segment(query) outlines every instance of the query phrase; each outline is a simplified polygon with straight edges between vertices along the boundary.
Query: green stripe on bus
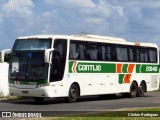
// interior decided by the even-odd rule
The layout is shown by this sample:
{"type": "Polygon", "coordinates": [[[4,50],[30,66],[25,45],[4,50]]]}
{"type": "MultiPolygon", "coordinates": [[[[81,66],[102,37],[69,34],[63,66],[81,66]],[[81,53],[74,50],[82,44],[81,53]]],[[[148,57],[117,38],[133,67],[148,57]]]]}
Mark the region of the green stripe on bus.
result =
{"type": "Polygon", "coordinates": [[[123,73],[127,73],[128,71],[128,64],[123,64],[122,71],[123,73]]]}
{"type": "MultiPolygon", "coordinates": [[[[116,64],[112,63],[94,63],[84,62],[70,61],[69,64],[69,73],[116,73],[116,64]]],[[[136,64],[135,69],[136,71],[134,72],[139,73],[159,73],[159,65],[145,64],[136,64]]],[[[122,69],[122,73],[128,73],[128,66],[131,64],[123,64],[122,69]]]]}
{"type": "Polygon", "coordinates": [[[136,73],[140,73],[140,70],[141,64],[137,64],[136,67],[136,73]]]}
{"type": "Polygon", "coordinates": [[[125,83],[124,82],[124,78],[125,74],[119,74],[119,84],[125,83]]]}
{"type": "Polygon", "coordinates": [[[72,61],[73,62],[69,62],[69,73],[72,73],[72,67],[74,62],[72,61]]]}
{"type": "Polygon", "coordinates": [[[140,64],[137,64],[136,67],[136,73],[159,73],[159,65],[150,65],[142,64],[144,65],[140,64]]]}

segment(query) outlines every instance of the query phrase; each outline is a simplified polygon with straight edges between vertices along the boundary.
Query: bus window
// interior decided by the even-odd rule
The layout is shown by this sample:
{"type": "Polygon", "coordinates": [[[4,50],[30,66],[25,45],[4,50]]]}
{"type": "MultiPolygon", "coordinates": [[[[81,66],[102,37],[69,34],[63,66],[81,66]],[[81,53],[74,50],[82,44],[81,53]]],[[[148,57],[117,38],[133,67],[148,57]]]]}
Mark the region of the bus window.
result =
{"type": "Polygon", "coordinates": [[[86,52],[85,52],[86,50],[86,46],[84,42],[79,42],[81,41],[76,42],[78,41],[73,41],[71,40],[70,46],[69,50],[70,48],[69,53],[69,59],[74,60],[85,60],[86,58],[85,59],[86,52]]]}
{"type": "Polygon", "coordinates": [[[101,45],[100,44],[98,51],[98,57],[97,55],[98,59],[99,60],[105,61],[105,47],[101,45]]]}
{"type": "Polygon", "coordinates": [[[110,49],[111,61],[116,61],[117,59],[117,55],[116,46],[112,46],[114,45],[110,46],[110,49]]]}
{"type": "Polygon", "coordinates": [[[97,60],[98,54],[98,44],[90,44],[90,56],[91,60],[97,60]]]}
{"type": "Polygon", "coordinates": [[[128,55],[127,48],[121,47],[117,47],[117,60],[120,61],[128,61],[128,55]]]}
{"type": "Polygon", "coordinates": [[[139,62],[140,61],[139,54],[139,50],[136,48],[134,48],[133,51],[133,61],[135,62],[139,62]]]}
{"type": "Polygon", "coordinates": [[[100,43],[98,47],[97,60],[104,61],[105,61],[105,47],[101,44],[100,43]]]}
{"type": "Polygon", "coordinates": [[[71,43],[70,45],[70,49],[69,58],[72,59],[77,59],[78,57],[77,49],[76,44],[71,43]]]}
{"type": "Polygon", "coordinates": [[[91,60],[90,55],[90,50],[89,43],[88,42],[84,42],[83,44],[84,48],[84,59],[87,60],[91,60]]]}
{"type": "Polygon", "coordinates": [[[134,61],[133,50],[134,49],[129,48],[129,59],[132,63],[134,61]]]}
{"type": "Polygon", "coordinates": [[[110,46],[106,46],[105,49],[105,59],[106,61],[110,61],[111,59],[111,55],[110,46]]]}
{"type": "Polygon", "coordinates": [[[84,56],[85,52],[84,54],[84,48],[85,48],[83,44],[79,44],[79,59],[84,60],[84,56]]]}
{"type": "Polygon", "coordinates": [[[148,62],[148,54],[147,49],[143,48],[144,49],[140,49],[140,61],[143,62],[148,62]]]}
{"type": "Polygon", "coordinates": [[[156,50],[152,49],[153,50],[149,50],[149,58],[150,62],[156,63],[157,61],[157,54],[156,50]]]}

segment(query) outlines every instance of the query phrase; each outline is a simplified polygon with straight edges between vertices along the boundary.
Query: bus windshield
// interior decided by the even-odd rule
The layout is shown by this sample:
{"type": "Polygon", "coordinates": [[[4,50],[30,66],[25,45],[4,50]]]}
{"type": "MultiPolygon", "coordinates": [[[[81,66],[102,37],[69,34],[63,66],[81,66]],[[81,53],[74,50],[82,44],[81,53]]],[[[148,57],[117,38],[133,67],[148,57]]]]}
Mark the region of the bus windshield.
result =
{"type": "Polygon", "coordinates": [[[45,50],[50,48],[51,46],[51,39],[17,39],[13,48],[13,50],[45,50]]]}
{"type": "Polygon", "coordinates": [[[27,81],[42,80],[47,79],[48,67],[48,66],[44,61],[44,51],[40,51],[36,52],[24,51],[26,52],[14,52],[12,55],[12,61],[10,63],[10,79],[15,80],[27,80],[27,81]]]}

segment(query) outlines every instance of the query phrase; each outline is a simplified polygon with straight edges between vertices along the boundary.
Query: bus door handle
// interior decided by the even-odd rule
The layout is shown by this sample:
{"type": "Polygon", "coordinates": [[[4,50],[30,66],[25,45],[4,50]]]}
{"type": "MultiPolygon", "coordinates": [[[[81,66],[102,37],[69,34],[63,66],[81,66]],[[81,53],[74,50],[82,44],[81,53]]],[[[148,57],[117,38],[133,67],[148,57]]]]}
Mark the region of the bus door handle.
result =
{"type": "Polygon", "coordinates": [[[91,86],[93,85],[91,84],[87,84],[91,86]]]}
{"type": "Polygon", "coordinates": [[[102,82],[100,85],[104,85],[102,82]]]}

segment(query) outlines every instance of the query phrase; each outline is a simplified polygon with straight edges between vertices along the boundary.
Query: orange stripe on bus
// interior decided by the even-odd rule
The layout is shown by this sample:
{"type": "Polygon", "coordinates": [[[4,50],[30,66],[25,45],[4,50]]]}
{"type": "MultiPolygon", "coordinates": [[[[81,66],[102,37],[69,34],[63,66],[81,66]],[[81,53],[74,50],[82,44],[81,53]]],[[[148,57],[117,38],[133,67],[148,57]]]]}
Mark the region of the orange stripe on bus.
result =
{"type": "Polygon", "coordinates": [[[73,67],[72,69],[75,74],[76,72],[76,64],[78,63],[74,62],[73,67]]]}
{"type": "Polygon", "coordinates": [[[124,83],[130,83],[131,74],[126,74],[124,78],[124,83]]]}
{"type": "Polygon", "coordinates": [[[117,64],[117,73],[122,73],[122,64],[117,64]]]}
{"type": "Polygon", "coordinates": [[[135,64],[130,64],[128,67],[128,72],[131,73],[132,73],[134,68],[135,64]]]}

